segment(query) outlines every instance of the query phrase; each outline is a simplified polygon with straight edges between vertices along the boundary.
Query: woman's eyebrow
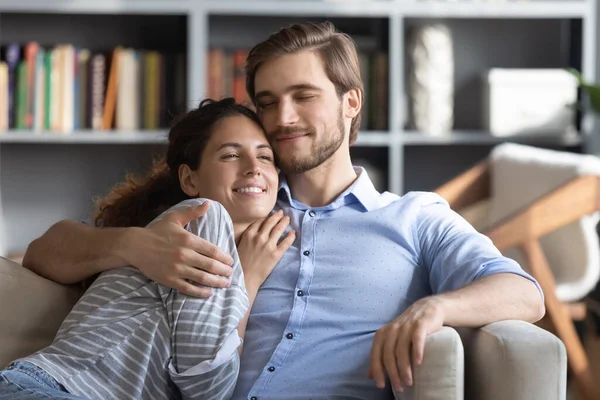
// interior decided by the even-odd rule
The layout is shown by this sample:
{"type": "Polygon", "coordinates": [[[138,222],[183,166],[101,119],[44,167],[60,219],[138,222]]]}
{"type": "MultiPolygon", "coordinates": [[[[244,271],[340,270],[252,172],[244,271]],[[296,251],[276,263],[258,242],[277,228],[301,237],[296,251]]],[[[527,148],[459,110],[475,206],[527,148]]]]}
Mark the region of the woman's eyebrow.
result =
{"type": "MultiPolygon", "coordinates": [[[[239,143],[231,142],[227,142],[222,144],[217,148],[217,151],[227,147],[232,147],[238,149],[242,148],[243,146],[239,143]]],[[[262,144],[257,145],[256,148],[259,149],[265,148],[271,150],[272,150],[271,146],[267,144],[262,143],[262,144]]]]}
{"type": "Polygon", "coordinates": [[[222,149],[226,147],[240,148],[242,147],[241,144],[233,142],[228,142],[221,144],[217,149],[217,151],[222,149]]]}

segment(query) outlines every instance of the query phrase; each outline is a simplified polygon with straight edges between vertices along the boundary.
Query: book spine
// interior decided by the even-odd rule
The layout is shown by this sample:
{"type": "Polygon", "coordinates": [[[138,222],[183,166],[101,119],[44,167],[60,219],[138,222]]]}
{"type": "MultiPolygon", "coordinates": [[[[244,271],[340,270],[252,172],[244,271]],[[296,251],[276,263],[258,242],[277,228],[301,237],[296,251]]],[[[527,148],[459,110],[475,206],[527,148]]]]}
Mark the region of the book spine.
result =
{"type": "Polygon", "coordinates": [[[94,130],[98,130],[102,129],[102,123],[104,111],[104,102],[106,86],[105,78],[106,74],[106,57],[102,54],[94,54],[90,63],[90,90],[89,113],[89,120],[88,125],[94,130]]]}
{"type": "Polygon", "coordinates": [[[13,43],[6,45],[5,52],[5,58],[8,68],[8,101],[9,123],[9,128],[16,128],[16,101],[15,103],[17,80],[17,70],[20,60],[20,45],[13,43]]]}
{"type": "Polygon", "coordinates": [[[26,61],[20,61],[17,68],[17,86],[16,90],[17,94],[16,99],[16,129],[26,129],[27,98],[27,65],[26,61]]]}

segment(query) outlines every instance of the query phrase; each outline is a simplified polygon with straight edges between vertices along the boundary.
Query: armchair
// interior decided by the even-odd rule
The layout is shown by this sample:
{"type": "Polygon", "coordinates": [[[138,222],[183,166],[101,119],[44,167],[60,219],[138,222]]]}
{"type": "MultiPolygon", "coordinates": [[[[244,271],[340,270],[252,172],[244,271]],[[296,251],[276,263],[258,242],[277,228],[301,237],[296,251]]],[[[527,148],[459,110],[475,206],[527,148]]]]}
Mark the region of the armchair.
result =
{"type": "Polygon", "coordinates": [[[568,153],[514,144],[503,144],[492,150],[491,156],[435,191],[446,199],[454,210],[463,210],[478,206],[480,218],[475,226],[489,237],[504,254],[519,261],[522,267],[537,279],[544,292],[548,323],[565,345],[569,365],[582,398],[586,400],[600,399],[600,394],[592,376],[588,359],[573,323],[573,318],[584,318],[585,304],[579,301],[594,288],[600,276],[600,246],[595,229],[600,209],[600,160],[593,156],[568,153]]]}

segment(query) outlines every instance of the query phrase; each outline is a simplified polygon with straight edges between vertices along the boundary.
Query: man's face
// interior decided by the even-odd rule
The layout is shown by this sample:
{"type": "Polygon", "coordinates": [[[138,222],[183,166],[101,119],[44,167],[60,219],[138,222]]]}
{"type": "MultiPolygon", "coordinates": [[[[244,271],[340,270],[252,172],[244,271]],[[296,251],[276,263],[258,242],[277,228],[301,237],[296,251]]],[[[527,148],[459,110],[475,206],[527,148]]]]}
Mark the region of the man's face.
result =
{"type": "Polygon", "coordinates": [[[327,77],[320,57],[313,52],[305,51],[279,57],[266,62],[258,68],[255,78],[255,90],[258,113],[266,130],[269,141],[275,152],[279,166],[287,174],[302,173],[315,168],[332,157],[341,146],[347,136],[344,118],[342,112],[342,104],[333,84],[327,77]]]}

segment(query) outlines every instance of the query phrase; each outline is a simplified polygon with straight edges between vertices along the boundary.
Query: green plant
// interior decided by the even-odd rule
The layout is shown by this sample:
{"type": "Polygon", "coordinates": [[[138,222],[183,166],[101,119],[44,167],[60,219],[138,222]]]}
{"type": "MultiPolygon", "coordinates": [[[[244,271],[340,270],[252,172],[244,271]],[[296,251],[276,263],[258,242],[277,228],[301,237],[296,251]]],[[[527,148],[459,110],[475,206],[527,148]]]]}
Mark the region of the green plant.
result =
{"type": "Polygon", "coordinates": [[[583,77],[580,72],[573,68],[569,68],[568,71],[575,76],[578,81],[580,87],[582,91],[588,95],[590,100],[590,105],[592,109],[595,113],[600,114],[600,85],[597,85],[586,83],[583,77]]]}

